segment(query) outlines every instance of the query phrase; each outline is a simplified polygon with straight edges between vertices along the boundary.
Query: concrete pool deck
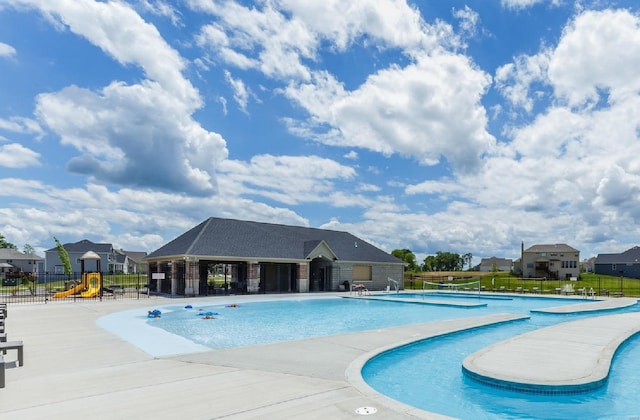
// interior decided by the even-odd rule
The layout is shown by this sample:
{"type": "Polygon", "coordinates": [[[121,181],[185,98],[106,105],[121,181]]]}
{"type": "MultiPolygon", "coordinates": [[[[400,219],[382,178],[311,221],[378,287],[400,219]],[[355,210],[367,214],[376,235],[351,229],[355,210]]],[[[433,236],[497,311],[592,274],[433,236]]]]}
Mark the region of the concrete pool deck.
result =
{"type": "MultiPolygon", "coordinates": [[[[111,313],[139,308],[143,311],[150,307],[193,303],[194,299],[172,299],[153,297],[144,299],[27,305],[11,305],[11,316],[6,321],[9,340],[24,340],[25,366],[6,369],[6,387],[0,390],[0,417],[27,419],[67,419],[80,418],[103,419],[125,418],[154,419],[244,419],[267,418],[344,419],[363,418],[356,410],[363,407],[374,407],[378,411],[373,417],[388,419],[420,418],[425,419],[446,418],[396,402],[373,391],[359,378],[359,369],[367,359],[379,351],[421,339],[497,322],[521,319],[522,315],[499,314],[437,322],[234,349],[210,351],[166,357],[153,357],[96,325],[96,319],[111,313]]],[[[261,297],[272,299],[296,297],[301,295],[266,295],[261,297]]],[[[221,297],[197,299],[209,302],[223,301],[221,297]]],[[[236,296],[234,300],[253,299],[257,296],[236,296]]]]}

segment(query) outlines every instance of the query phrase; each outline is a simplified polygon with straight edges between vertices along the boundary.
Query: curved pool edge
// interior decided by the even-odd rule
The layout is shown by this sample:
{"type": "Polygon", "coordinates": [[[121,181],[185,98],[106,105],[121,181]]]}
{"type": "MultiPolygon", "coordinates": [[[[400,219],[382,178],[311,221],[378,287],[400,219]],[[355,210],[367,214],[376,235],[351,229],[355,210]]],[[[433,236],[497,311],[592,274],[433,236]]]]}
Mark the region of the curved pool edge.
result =
{"type": "Polygon", "coordinates": [[[517,336],[482,349],[468,356],[462,363],[462,370],[465,375],[472,379],[490,386],[513,391],[548,394],[564,394],[588,392],[599,388],[607,382],[613,359],[620,346],[633,337],[640,333],[640,313],[631,313],[596,317],[563,323],[517,336]]]}
{"type": "Polygon", "coordinates": [[[605,299],[587,300],[583,303],[579,303],[570,305],[566,305],[548,308],[536,309],[531,310],[532,313],[547,314],[566,314],[573,313],[596,312],[601,312],[627,308],[632,306],[638,304],[638,299],[634,298],[623,298],[613,298],[605,299]]]}
{"type": "Polygon", "coordinates": [[[413,337],[371,350],[361,355],[352,361],[345,370],[346,381],[367,397],[395,411],[407,414],[418,418],[433,419],[451,419],[449,416],[431,412],[409,405],[380,393],[369,385],[362,376],[362,370],[369,361],[388,352],[423,341],[478,328],[505,323],[529,319],[529,315],[513,314],[495,314],[486,316],[458,319],[456,323],[449,321],[441,321],[437,323],[443,326],[435,331],[416,333],[413,337]]]}

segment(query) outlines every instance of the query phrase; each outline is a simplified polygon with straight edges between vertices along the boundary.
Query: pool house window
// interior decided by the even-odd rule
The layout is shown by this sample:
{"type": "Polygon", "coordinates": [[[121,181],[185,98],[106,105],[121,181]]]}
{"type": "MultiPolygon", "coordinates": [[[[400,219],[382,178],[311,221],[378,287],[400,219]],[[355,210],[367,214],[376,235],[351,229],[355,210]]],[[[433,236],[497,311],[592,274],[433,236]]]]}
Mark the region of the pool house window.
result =
{"type": "Polygon", "coordinates": [[[353,265],[352,280],[353,282],[360,281],[371,281],[372,277],[371,272],[372,274],[371,266],[367,265],[353,265]]]}

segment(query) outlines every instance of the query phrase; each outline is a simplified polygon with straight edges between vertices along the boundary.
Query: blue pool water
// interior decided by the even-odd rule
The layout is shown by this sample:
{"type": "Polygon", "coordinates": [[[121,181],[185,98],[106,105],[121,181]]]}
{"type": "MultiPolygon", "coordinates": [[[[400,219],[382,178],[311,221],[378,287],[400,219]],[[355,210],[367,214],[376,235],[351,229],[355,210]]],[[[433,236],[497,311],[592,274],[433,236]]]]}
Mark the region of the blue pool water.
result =
{"type": "MultiPolygon", "coordinates": [[[[472,380],[462,374],[461,367],[463,359],[476,351],[507,338],[550,325],[590,316],[585,314],[565,315],[532,314],[531,319],[481,328],[413,344],[380,355],[367,363],[362,372],[363,379],[373,388],[379,392],[402,402],[425,410],[463,419],[629,419],[640,418],[640,404],[637,397],[640,393],[640,380],[638,376],[637,363],[640,358],[640,337],[631,338],[622,346],[614,359],[608,383],[600,389],[589,393],[566,395],[551,395],[522,393],[496,389],[472,380]]],[[[623,312],[640,311],[638,304],[623,312]]],[[[553,349],[549,349],[549,357],[553,357],[553,349]]]]}
{"type": "MultiPolygon", "coordinates": [[[[236,307],[230,307],[226,304],[206,305],[195,305],[187,309],[181,306],[171,306],[164,308],[162,317],[148,320],[148,324],[212,349],[230,348],[377,329],[412,324],[498,313],[526,313],[530,310],[560,305],[556,300],[519,298],[511,299],[497,299],[470,297],[440,296],[439,300],[447,300],[452,303],[457,302],[486,303],[485,307],[464,308],[367,300],[346,299],[333,297],[320,299],[296,299],[261,301],[240,304],[236,307]],[[205,312],[215,313],[214,319],[202,319],[205,312]]],[[[562,300],[563,304],[581,302],[585,300],[562,300]]],[[[410,297],[423,296],[404,295],[410,297]]]]}

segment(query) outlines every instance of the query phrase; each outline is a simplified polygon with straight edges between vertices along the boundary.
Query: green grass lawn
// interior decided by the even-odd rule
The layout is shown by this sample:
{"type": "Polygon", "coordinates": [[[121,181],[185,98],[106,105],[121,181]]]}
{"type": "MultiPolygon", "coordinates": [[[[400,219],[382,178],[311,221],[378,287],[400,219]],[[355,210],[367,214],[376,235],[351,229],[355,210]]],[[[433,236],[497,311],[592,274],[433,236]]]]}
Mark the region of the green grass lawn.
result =
{"type": "Polygon", "coordinates": [[[601,295],[608,290],[610,295],[620,293],[624,296],[640,297],[640,279],[601,275],[590,273],[582,273],[578,281],[563,280],[524,279],[505,273],[476,273],[459,272],[437,276],[433,273],[420,273],[405,277],[405,289],[422,290],[423,280],[434,282],[442,281],[448,283],[448,275],[453,275],[455,284],[480,280],[481,284],[487,291],[498,290],[502,287],[507,291],[515,292],[520,288],[524,292],[532,293],[535,287],[540,293],[555,294],[557,288],[562,288],[567,284],[571,284],[577,295],[578,289],[585,288],[588,292],[592,287],[595,294],[601,295]],[[461,279],[457,276],[466,276],[461,279]]]}

